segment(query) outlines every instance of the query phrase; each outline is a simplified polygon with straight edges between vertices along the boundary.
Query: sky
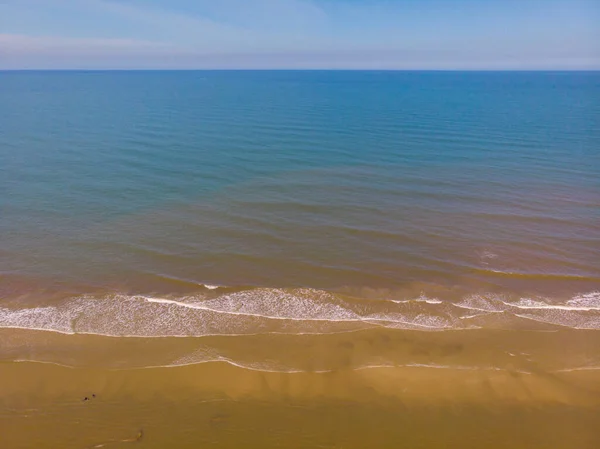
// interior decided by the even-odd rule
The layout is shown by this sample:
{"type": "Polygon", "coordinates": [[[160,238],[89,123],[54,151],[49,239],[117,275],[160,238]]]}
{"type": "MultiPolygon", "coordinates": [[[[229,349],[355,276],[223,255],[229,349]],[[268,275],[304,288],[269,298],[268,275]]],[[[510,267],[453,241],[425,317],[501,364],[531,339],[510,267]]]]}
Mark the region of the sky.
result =
{"type": "Polygon", "coordinates": [[[600,0],[0,0],[0,69],[354,69],[511,70],[600,70],[600,0]]]}

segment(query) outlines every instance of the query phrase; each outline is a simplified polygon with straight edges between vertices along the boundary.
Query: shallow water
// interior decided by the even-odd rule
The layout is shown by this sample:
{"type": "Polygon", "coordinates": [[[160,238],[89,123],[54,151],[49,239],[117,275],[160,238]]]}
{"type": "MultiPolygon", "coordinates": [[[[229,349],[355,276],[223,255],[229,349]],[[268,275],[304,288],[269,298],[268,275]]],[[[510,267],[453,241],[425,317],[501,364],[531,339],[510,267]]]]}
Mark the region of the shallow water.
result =
{"type": "Polygon", "coordinates": [[[232,447],[451,447],[546,447],[591,448],[600,445],[595,423],[600,404],[600,145],[600,76],[596,73],[242,72],[0,72],[0,172],[2,185],[0,227],[0,385],[0,434],[9,436],[9,447],[106,447],[141,443],[154,447],[232,447]]]}
{"type": "Polygon", "coordinates": [[[586,293],[598,286],[600,270],[596,257],[600,242],[598,177],[600,136],[598,132],[600,81],[597,73],[233,72],[3,72],[0,85],[3,131],[0,137],[4,194],[1,220],[3,277],[24,276],[27,282],[64,282],[87,287],[170,292],[203,284],[237,286],[338,288],[343,287],[398,288],[414,282],[543,292],[586,293]]]}

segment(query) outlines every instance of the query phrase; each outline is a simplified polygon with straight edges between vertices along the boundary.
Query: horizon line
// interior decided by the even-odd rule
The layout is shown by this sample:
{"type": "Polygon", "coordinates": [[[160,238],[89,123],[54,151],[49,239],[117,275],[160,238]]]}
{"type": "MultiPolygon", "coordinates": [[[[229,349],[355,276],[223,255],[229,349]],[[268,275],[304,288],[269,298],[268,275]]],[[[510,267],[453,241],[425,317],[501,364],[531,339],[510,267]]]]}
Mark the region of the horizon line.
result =
{"type": "Polygon", "coordinates": [[[562,72],[600,72],[600,67],[598,68],[525,68],[521,69],[517,68],[452,68],[441,68],[437,69],[431,68],[425,68],[421,69],[417,68],[357,68],[0,68],[0,72],[191,72],[198,71],[207,72],[211,71],[218,72],[267,72],[271,71],[286,72],[398,72],[553,72],[557,73],[562,72]]]}

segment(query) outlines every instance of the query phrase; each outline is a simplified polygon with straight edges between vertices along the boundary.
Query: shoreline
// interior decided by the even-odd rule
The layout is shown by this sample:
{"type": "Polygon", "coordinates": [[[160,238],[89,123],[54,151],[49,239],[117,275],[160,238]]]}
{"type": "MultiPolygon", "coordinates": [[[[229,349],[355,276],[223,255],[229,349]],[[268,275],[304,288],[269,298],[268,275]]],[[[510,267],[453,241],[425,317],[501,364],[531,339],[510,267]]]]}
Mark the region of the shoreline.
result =
{"type": "Polygon", "coordinates": [[[568,405],[586,407],[600,407],[600,376],[593,370],[583,370],[555,373],[522,373],[517,371],[441,369],[415,366],[391,367],[373,367],[363,370],[350,369],[327,372],[272,372],[252,370],[220,361],[173,367],[149,367],[141,369],[121,369],[75,368],[48,363],[22,362],[1,362],[3,381],[0,387],[0,397],[4,403],[18,402],[28,396],[34,402],[51,404],[57,402],[77,402],[86,391],[92,391],[106,399],[117,400],[124,395],[142,401],[149,393],[183,398],[187,395],[233,400],[300,401],[306,400],[327,401],[335,400],[375,404],[383,400],[394,400],[404,404],[418,404],[441,405],[445,403],[468,404],[486,406],[494,403],[506,405],[568,405]]]}

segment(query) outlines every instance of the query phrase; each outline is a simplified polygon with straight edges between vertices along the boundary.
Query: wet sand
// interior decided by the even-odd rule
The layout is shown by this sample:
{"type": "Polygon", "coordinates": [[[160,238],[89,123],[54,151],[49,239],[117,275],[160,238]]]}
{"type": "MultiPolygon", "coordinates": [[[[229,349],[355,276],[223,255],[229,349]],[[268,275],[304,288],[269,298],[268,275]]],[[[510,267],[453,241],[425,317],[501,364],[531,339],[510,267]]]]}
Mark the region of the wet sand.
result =
{"type": "Polygon", "coordinates": [[[420,368],[386,368],[328,373],[268,373],[248,370],[221,363],[214,363],[184,367],[129,370],[76,369],[37,363],[10,363],[1,365],[3,382],[1,387],[3,448],[66,448],[123,447],[136,443],[148,448],[247,447],[325,447],[329,448],[408,447],[439,448],[595,448],[599,445],[600,385],[597,375],[583,372],[567,374],[552,379],[504,372],[481,372],[420,368]]]}
{"type": "Polygon", "coordinates": [[[0,331],[3,351],[0,366],[0,431],[3,448],[118,448],[136,445],[149,448],[279,448],[541,448],[592,449],[600,446],[600,370],[582,366],[583,361],[597,360],[600,350],[597,331],[528,332],[476,331],[423,332],[400,330],[370,330],[328,335],[263,335],[236,337],[174,338],[117,338],[7,329],[0,331]],[[147,367],[153,362],[165,362],[169,353],[174,364],[178,353],[196,354],[199,346],[214,348],[211,357],[222,360],[166,367],[147,367]],[[276,371],[250,365],[251,359],[280,369],[276,371]]]}

